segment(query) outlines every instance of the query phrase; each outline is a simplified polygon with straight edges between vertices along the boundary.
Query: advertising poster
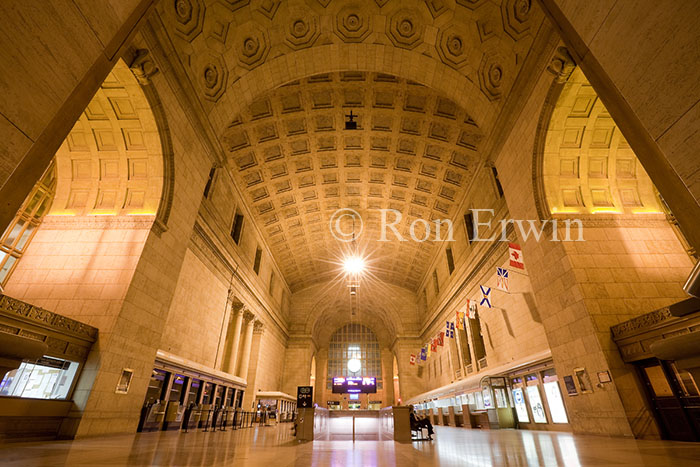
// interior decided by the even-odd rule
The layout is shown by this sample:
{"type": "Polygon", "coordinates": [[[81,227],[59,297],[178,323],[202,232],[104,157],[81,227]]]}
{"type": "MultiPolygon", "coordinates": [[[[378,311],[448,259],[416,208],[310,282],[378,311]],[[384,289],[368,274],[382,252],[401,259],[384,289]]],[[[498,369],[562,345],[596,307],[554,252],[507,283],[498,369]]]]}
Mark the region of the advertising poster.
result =
{"type": "Polygon", "coordinates": [[[546,396],[548,402],[553,423],[568,423],[568,420],[562,398],[560,389],[556,381],[543,383],[546,396]]]}
{"type": "Polygon", "coordinates": [[[520,387],[512,390],[514,402],[517,414],[518,420],[523,423],[528,423],[530,422],[523,391],[520,387]]]}
{"type": "Polygon", "coordinates": [[[539,391],[537,386],[527,386],[527,394],[534,421],[536,423],[547,423],[545,412],[541,399],[539,391]]]}

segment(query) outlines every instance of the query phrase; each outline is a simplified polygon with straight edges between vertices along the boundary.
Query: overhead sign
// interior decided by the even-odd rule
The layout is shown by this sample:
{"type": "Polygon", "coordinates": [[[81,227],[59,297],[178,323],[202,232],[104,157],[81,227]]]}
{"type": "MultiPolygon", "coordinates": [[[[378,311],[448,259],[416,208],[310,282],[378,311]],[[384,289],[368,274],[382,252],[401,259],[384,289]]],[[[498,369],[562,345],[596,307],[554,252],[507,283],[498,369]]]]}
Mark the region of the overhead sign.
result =
{"type": "Polygon", "coordinates": [[[335,377],[333,380],[332,392],[337,394],[350,393],[348,394],[369,393],[376,393],[376,378],[372,377],[335,377]]]}
{"type": "Polygon", "coordinates": [[[313,386],[298,386],[297,393],[297,408],[309,408],[313,406],[313,386]]]}

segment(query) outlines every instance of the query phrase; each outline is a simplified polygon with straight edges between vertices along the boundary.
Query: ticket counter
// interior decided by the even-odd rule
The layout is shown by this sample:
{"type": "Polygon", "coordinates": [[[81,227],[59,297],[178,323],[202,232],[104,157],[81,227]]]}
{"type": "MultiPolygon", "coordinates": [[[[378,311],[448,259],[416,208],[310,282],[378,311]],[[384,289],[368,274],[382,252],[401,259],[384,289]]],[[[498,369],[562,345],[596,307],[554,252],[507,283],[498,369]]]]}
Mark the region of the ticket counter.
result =
{"type": "Polygon", "coordinates": [[[159,351],[146,394],[137,431],[184,430],[199,428],[204,430],[221,429],[234,424],[236,412],[240,408],[245,385],[241,378],[237,378],[216,370],[210,370],[159,351]]]}

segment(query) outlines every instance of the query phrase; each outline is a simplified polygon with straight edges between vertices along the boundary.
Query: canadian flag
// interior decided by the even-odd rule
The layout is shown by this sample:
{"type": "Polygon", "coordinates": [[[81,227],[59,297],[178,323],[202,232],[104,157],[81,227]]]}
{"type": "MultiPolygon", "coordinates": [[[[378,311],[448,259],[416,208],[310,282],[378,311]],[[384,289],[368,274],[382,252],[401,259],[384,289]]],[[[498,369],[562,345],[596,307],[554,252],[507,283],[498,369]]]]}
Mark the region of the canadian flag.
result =
{"type": "Polygon", "coordinates": [[[524,269],[524,263],[521,248],[519,245],[513,243],[509,243],[509,248],[510,266],[521,269],[524,269]]]}
{"type": "Polygon", "coordinates": [[[416,363],[416,356],[415,354],[411,354],[410,357],[410,363],[411,365],[415,365],[416,363]]]}

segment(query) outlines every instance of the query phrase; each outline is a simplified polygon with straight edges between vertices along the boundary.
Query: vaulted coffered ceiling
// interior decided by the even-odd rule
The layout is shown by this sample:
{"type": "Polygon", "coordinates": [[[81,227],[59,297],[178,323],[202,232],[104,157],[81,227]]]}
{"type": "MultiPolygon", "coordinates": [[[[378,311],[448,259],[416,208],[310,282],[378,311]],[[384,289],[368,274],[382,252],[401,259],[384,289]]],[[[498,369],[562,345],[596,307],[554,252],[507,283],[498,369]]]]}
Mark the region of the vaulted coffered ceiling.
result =
{"type": "Polygon", "coordinates": [[[400,0],[373,1],[305,0],[289,1],[179,0],[161,3],[157,13],[225,153],[224,159],[293,291],[333,277],[344,246],[331,235],[328,221],[338,208],[353,208],[361,214],[365,229],[360,241],[372,258],[376,279],[416,290],[437,247],[431,242],[379,242],[379,209],[395,209],[404,215],[397,229],[407,238],[410,223],[417,219],[430,220],[454,217],[478,166],[484,162],[479,145],[487,137],[544,17],[528,0],[400,0]],[[344,121],[351,110],[357,116],[358,130],[344,130],[344,121]]]}
{"type": "MultiPolygon", "coordinates": [[[[469,115],[452,101],[421,85],[384,74],[357,72],[318,75],[288,84],[260,98],[233,119],[223,138],[229,154],[228,167],[241,188],[245,190],[257,220],[292,289],[307,285],[337,273],[336,259],[342,255],[342,244],[332,233],[331,218],[338,209],[350,208],[358,212],[364,221],[364,229],[359,241],[368,246],[374,259],[376,275],[380,280],[414,288],[424,273],[434,246],[433,242],[379,242],[381,209],[396,209],[404,217],[396,228],[404,238],[410,239],[410,224],[417,219],[428,220],[450,218],[478,163],[477,146],[482,137],[481,132],[469,115]],[[358,130],[346,130],[344,122],[351,111],[357,116],[358,130]]],[[[342,226],[342,230],[349,232],[352,226],[342,226]]],[[[395,219],[390,212],[388,222],[395,219]]]]}

